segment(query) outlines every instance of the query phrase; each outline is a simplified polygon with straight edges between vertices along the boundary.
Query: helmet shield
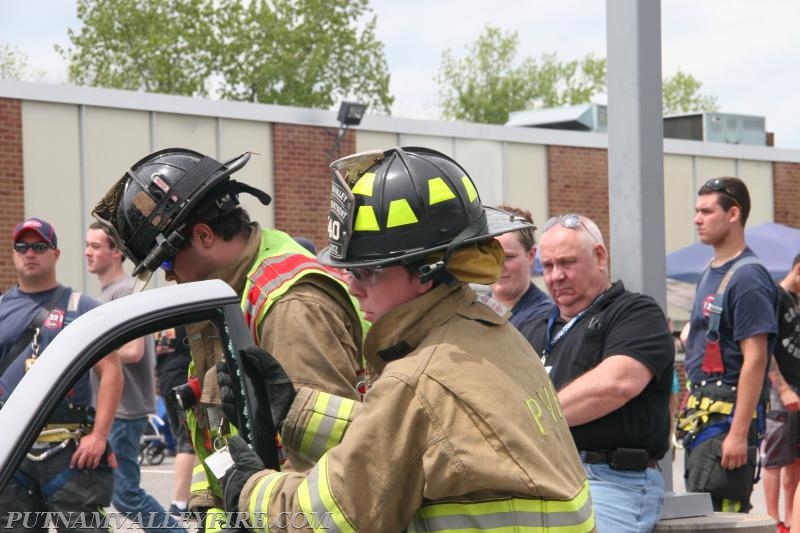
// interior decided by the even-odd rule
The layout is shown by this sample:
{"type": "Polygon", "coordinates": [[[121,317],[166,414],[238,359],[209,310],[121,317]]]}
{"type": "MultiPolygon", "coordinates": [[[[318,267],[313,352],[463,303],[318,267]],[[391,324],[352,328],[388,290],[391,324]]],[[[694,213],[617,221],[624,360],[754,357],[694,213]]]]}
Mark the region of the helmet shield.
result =
{"type": "Polygon", "coordinates": [[[504,211],[484,209],[475,186],[462,166],[444,154],[425,148],[408,147],[355,154],[332,163],[333,181],[329,219],[329,247],[321,252],[319,257],[322,262],[337,267],[386,265],[424,257],[435,250],[449,250],[442,262],[446,262],[450,252],[463,244],[479,241],[499,234],[531,225],[504,211]]]}

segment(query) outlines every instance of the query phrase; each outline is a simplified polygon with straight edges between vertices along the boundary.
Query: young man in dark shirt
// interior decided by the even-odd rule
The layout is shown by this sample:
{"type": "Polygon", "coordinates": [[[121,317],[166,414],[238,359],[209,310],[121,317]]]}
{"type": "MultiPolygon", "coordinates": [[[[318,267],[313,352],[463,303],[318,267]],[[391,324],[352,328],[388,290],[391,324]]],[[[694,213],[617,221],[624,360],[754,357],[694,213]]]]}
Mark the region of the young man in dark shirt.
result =
{"type": "Polygon", "coordinates": [[[689,432],[685,441],[687,490],[693,492],[709,492],[716,511],[747,512],[755,474],[756,448],[759,420],[763,418],[763,410],[759,405],[765,398],[766,371],[768,359],[774,348],[777,331],[776,307],[777,289],[769,274],[745,243],[744,228],[750,209],[750,197],[746,186],[739,178],[723,177],[708,180],[698,191],[694,221],[700,241],[713,247],[714,256],[698,286],[688,328],[685,364],[692,391],[686,406],[690,410],[679,425],[689,432]],[[695,427],[686,426],[686,421],[697,420],[695,427]],[[712,320],[719,322],[715,332],[712,320]]]}
{"type": "Polygon", "coordinates": [[[598,531],[631,532],[652,530],[659,518],[664,490],[662,475],[655,469],[656,461],[666,454],[670,427],[669,406],[674,360],[673,341],[663,312],[651,297],[626,291],[621,281],[610,282],[606,249],[597,225],[586,217],[571,214],[552,218],[544,225],[540,245],[540,255],[547,287],[557,306],[548,314],[540,315],[522,324],[521,331],[541,356],[553,382],[588,476],[596,517],[598,531]]]}

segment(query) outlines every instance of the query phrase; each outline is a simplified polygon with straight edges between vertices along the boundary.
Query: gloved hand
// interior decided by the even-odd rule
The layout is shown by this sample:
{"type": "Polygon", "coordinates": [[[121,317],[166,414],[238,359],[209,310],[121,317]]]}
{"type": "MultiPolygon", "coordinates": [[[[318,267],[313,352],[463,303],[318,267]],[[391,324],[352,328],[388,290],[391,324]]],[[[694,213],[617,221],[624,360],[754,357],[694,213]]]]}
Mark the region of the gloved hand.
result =
{"type": "MultiPolygon", "coordinates": [[[[273,422],[276,432],[280,430],[296,394],[293,384],[283,368],[274,357],[259,346],[250,345],[242,354],[256,370],[263,381],[268,395],[273,422]]],[[[217,379],[221,394],[223,412],[228,420],[234,422],[238,421],[238,411],[236,407],[233,380],[228,368],[227,362],[223,360],[217,364],[217,379]]]]}
{"type": "Polygon", "coordinates": [[[241,492],[245,484],[253,474],[265,469],[264,465],[258,456],[248,445],[245,440],[238,436],[233,436],[227,439],[228,450],[233,460],[234,464],[222,478],[223,495],[225,511],[229,513],[239,513],[238,504],[241,492]]]}

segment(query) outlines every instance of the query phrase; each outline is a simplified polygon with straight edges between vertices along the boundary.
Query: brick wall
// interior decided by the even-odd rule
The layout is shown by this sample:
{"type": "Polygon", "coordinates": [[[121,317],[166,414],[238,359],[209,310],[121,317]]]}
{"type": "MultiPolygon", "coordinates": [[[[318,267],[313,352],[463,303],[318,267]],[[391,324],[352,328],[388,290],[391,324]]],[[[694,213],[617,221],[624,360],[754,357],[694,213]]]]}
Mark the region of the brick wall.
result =
{"type": "Polygon", "coordinates": [[[24,216],[23,152],[22,143],[21,100],[0,98],[0,291],[4,291],[17,282],[17,278],[12,258],[12,251],[11,232],[13,225],[20,222],[24,216]]]}
{"type": "Polygon", "coordinates": [[[579,213],[588,217],[595,221],[603,234],[604,238],[608,242],[609,230],[608,169],[607,150],[603,149],[557,146],[547,146],[547,156],[549,180],[548,199],[548,208],[551,215],[570,213],[579,213]]]}
{"type": "Polygon", "coordinates": [[[327,216],[329,211],[331,183],[329,165],[331,160],[339,156],[352,154],[355,150],[355,135],[352,130],[348,131],[342,139],[340,153],[335,152],[329,158],[328,151],[335,141],[337,130],[332,128],[275,123],[273,127],[273,144],[275,197],[273,201],[275,210],[275,227],[294,236],[303,236],[312,240],[319,250],[327,244],[327,216]]]}
{"type": "Polygon", "coordinates": [[[800,227],[800,164],[796,163],[792,163],[774,162],[773,167],[774,211],[775,222],[794,227],[800,227]]]}

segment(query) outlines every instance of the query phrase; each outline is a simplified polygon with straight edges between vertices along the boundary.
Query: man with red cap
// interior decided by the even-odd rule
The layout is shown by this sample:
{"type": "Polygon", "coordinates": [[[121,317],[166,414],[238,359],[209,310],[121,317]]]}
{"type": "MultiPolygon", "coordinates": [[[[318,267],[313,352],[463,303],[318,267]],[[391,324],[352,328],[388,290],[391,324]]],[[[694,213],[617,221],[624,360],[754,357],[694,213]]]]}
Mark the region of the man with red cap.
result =
{"type": "MultiPolygon", "coordinates": [[[[31,523],[9,519],[21,513],[35,513],[38,528],[45,528],[49,510],[58,529],[90,526],[83,531],[101,531],[105,514],[102,508],[109,505],[113,480],[107,452],[107,440],[122,390],[122,374],[116,351],[94,364],[99,380],[96,399],[96,408],[92,408],[92,390],[88,372],[81,377],[58,406],[12,479],[0,495],[0,520],[6,530],[23,531],[31,523]]],[[[55,231],[50,223],[37,218],[31,218],[15,226],[13,233],[13,259],[19,283],[0,298],[0,400],[5,400],[48,345],[64,327],[80,315],[99,305],[98,301],[57,283],[56,264],[60,255],[55,231]]]]}

